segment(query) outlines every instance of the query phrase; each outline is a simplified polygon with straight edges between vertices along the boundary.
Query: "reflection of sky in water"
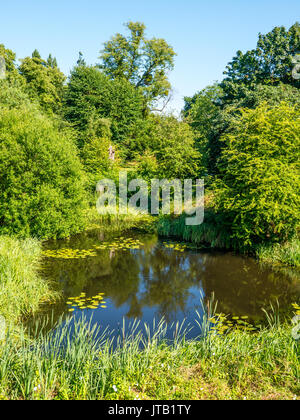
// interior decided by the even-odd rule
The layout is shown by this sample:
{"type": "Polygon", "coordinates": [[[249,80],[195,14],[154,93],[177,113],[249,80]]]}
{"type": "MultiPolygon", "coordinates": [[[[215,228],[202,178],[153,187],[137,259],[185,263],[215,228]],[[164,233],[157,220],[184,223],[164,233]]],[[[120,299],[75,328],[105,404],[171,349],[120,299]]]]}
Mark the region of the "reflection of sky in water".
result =
{"type": "MultiPolygon", "coordinates": [[[[205,296],[205,302],[214,293],[220,312],[240,316],[247,315],[253,320],[259,320],[262,315],[261,308],[278,299],[283,310],[300,297],[299,279],[295,270],[288,273],[276,272],[262,267],[252,259],[236,256],[230,253],[212,253],[189,250],[182,252],[167,248],[154,236],[136,236],[143,244],[142,249],[120,250],[97,250],[97,256],[83,259],[60,259],[50,258],[45,260],[45,273],[65,297],[64,301],[46,308],[43,314],[53,312],[55,321],[61,316],[69,315],[66,300],[85,292],[87,297],[92,297],[101,292],[105,294],[106,309],[101,308],[94,310],[75,310],[72,315],[79,318],[83,312],[88,318],[93,317],[93,321],[105,328],[118,329],[124,317],[129,321],[137,318],[152,325],[154,317],[157,321],[163,317],[169,322],[185,321],[196,326],[191,336],[196,336],[200,333],[195,321],[197,311],[201,313],[201,295],[205,296]]],[[[47,243],[47,250],[75,249],[88,250],[103,240],[99,234],[91,232],[79,235],[68,240],[47,243]]],[[[119,242],[115,238],[113,242],[119,242]]]]}

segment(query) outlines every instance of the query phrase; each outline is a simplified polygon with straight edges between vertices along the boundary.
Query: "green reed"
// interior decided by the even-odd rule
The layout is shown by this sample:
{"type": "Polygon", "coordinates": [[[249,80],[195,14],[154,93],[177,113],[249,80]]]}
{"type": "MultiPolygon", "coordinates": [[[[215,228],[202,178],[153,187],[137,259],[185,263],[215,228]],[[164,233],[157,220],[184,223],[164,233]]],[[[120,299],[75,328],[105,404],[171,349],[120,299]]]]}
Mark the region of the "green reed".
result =
{"type": "MultiPolygon", "coordinates": [[[[299,346],[292,336],[290,323],[276,323],[270,328],[262,328],[252,333],[242,328],[235,328],[221,335],[216,330],[212,330],[210,320],[215,314],[216,305],[211,301],[205,309],[204,315],[198,314],[199,338],[191,340],[187,339],[191,326],[185,323],[168,325],[164,320],[148,325],[143,325],[138,320],[128,324],[124,321],[119,331],[104,330],[82,317],[79,321],[70,318],[49,333],[43,332],[43,325],[39,325],[31,335],[23,330],[17,339],[8,331],[5,340],[0,343],[0,399],[182,399],[294,399],[300,396],[299,381],[300,377],[299,354],[299,346]],[[173,340],[166,339],[168,331],[173,333],[173,340]]],[[[269,317],[270,322],[275,318],[269,317]]]]}

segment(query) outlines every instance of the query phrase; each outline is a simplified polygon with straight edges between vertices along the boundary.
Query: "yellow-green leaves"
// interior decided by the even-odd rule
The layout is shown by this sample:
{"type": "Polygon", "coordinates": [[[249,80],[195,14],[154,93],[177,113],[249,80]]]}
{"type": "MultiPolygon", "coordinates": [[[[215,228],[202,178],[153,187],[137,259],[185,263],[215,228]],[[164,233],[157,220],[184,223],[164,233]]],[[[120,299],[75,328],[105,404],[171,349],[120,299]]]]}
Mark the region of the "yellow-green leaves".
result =
{"type": "Polygon", "coordinates": [[[69,307],[69,312],[73,312],[76,310],[84,310],[88,309],[93,310],[101,308],[103,309],[107,308],[106,303],[104,299],[104,293],[99,293],[96,295],[92,297],[87,297],[85,293],[84,292],[79,295],[80,296],[74,297],[70,297],[67,303],[69,307]]]}
{"type": "Polygon", "coordinates": [[[112,241],[103,241],[98,244],[94,244],[92,248],[88,249],[81,249],[63,248],[55,250],[50,249],[43,251],[43,256],[48,258],[67,259],[82,259],[90,257],[97,257],[98,254],[97,251],[102,251],[107,250],[112,251],[137,250],[142,248],[143,244],[139,239],[121,237],[112,241]]]}
{"type": "Polygon", "coordinates": [[[82,250],[77,249],[73,249],[61,248],[63,249],[55,250],[47,250],[43,252],[44,256],[49,258],[68,259],[77,259],[97,256],[97,254],[93,249],[87,250],[82,249],[82,250]]]}

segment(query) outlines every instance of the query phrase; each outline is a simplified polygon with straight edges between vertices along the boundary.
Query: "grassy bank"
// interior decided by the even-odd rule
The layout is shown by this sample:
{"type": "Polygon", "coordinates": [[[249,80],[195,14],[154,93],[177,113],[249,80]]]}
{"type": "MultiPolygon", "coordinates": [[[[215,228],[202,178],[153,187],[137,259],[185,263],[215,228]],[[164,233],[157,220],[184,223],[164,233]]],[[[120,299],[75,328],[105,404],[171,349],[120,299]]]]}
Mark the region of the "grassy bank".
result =
{"type": "Polygon", "coordinates": [[[294,238],[294,239],[287,243],[282,245],[278,244],[271,246],[262,246],[258,248],[257,253],[258,258],[262,261],[274,265],[282,265],[282,264],[296,267],[300,268],[300,241],[298,238],[294,238]]]}
{"type": "Polygon", "coordinates": [[[36,240],[30,239],[20,240],[6,236],[0,236],[0,314],[5,318],[7,323],[14,325],[26,316],[36,311],[42,301],[53,298],[54,295],[47,282],[39,276],[41,253],[40,243],[36,240]]]}
{"type": "Polygon", "coordinates": [[[96,208],[89,208],[85,213],[86,222],[87,230],[100,229],[104,233],[118,233],[130,230],[136,229],[145,232],[156,232],[157,226],[157,222],[156,218],[150,215],[146,214],[141,214],[132,210],[125,215],[119,214],[113,214],[99,215],[96,208]]]}
{"type": "Polygon", "coordinates": [[[63,327],[61,337],[50,335],[37,337],[32,344],[23,335],[17,344],[9,335],[5,342],[0,343],[0,398],[5,399],[139,399],[170,399],[174,400],[187,399],[294,399],[300,397],[300,381],[299,346],[292,337],[290,325],[276,325],[253,334],[246,331],[236,331],[223,335],[212,333],[200,340],[186,341],[183,334],[178,334],[174,343],[167,343],[164,339],[166,327],[163,323],[155,329],[155,333],[144,338],[134,328],[126,334],[123,330],[114,345],[111,334],[105,333],[96,339],[97,331],[82,321],[75,324],[75,332],[71,332],[70,321],[63,327]]]}
{"type": "MultiPolygon", "coordinates": [[[[128,332],[125,328],[117,337],[108,331],[101,333],[84,320],[76,321],[74,329],[71,318],[64,325],[60,324],[61,334],[57,336],[54,331],[43,334],[40,327],[38,335],[30,334],[22,329],[20,320],[38,309],[41,302],[54,297],[49,284],[39,276],[41,250],[39,242],[31,239],[20,240],[2,236],[0,240],[0,314],[5,316],[8,325],[6,338],[0,342],[0,399],[98,399],[117,400],[148,399],[152,400],[213,399],[300,399],[300,360],[299,343],[292,337],[292,322],[280,323],[276,317],[269,318],[270,326],[253,332],[248,327],[236,329],[232,324],[229,331],[224,329],[224,324],[219,324],[219,329],[208,332],[209,327],[215,326],[215,319],[204,317],[200,323],[203,335],[199,340],[186,340],[184,328],[178,328],[173,343],[166,340],[167,325],[161,322],[150,334],[150,327],[143,326],[144,334],[140,333],[136,323],[128,332]],[[14,334],[17,325],[18,337],[14,334]]],[[[147,216],[128,215],[126,219],[106,216],[102,218],[92,212],[89,219],[97,223],[89,228],[106,226],[107,232],[136,228],[147,230],[154,228],[156,222],[147,216]]],[[[203,230],[207,240],[213,232],[203,230]]],[[[177,236],[177,231],[171,230],[167,236],[177,236]]],[[[183,239],[199,243],[192,236],[183,239]]],[[[221,244],[221,236],[217,239],[221,244]]]]}
{"type": "MultiPolygon", "coordinates": [[[[221,223],[218,223],[218,217],[209,209],[205,215],[205,220],[203,224],[196,226],[186,226],[185,221],[186,216],[175,217],[169,216],[161,217],[158,223],[158,232],[161,237],[169,237],[194,243],[199,246],[224,250],[234,249],[235,245],[230,236],[230,231],[223,227],[221,223]]],[[[251,251],[260,261],[274,265],[283,265],[295,267],[300,267],[300,239],[296,238],[284,244],[262,245],[257,248],[251,251]]]]}

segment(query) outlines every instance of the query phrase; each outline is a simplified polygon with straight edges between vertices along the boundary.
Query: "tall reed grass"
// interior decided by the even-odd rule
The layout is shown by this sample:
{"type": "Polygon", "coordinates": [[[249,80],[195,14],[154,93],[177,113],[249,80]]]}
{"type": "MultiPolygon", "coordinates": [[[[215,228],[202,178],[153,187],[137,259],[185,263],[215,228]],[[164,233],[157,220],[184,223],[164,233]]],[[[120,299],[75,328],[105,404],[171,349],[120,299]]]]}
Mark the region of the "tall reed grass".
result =
{"type": "Polygon", "coordinates": [[[37,336],[30,341],[24,331],[17,342],[8,332],[5,340],[0,345],[0,399],[107,399],[111,400],[156,399],[160,400],[197,399],[294,399],[300,396],[299,381],[300,377],[299,354],[299,346],[292,336],[290,326],[276,323],[270,328],[261,330],[254,334],[244,331],[233,331],[222,336],[208,328],[209,314],[197,321],[201,328],[198,340],[187,340],[186,335],[190,327],[183,324],[173,324],[173,341],[165,339],[169,326],[163,321],[151,326],[134,322],[128,330],[125,321],[123,326],[117,335],[108,330],[102,331],[100,327],[94,326],[83,318],[74,322],[71,318],[59,326],[57,330],[45,334],[39,326],[37,336]]]}
{"type": "Polygon", "coordinates": [[[133,229],[137,229],[146,232],[156,232],[156,218],[153,217],[147,214],[142,214],[138,212],[133,209],[128,209],[128,214],[114,214],[113,212],[101,215],[97,212],[96,208],[91,208],[86,211],[86,218],[87,230],[100,229],[104,233],[117,233],[133,229]]]}
{"type": "Polygon", "coordinates": [[[205,245],[212,248],[227,249],[232,249],[234,246],[230,233],[222,224],[218,223],[217,216],[212,211],[208,210],[205,214],[205,221],[201,225],[195,226],[186,226],[186,215],[184,214],[178,217],[170,216],[161,216],[158,225],[158,234],[165,237],[172,237],[194,243],[197,245],[205,245]]]}
{"type": "Polygon", "coordinates": [[[258,248],[257,253],[258,258],[262,261],[268,263],[275,265],[283,264],[300,268],[300,242],[299,238],[295,238],[283,245],[279,244],[268,246],[263,245],[258,248]]]}
{"type": "Polygon", "coordinates": [[[7,323],[17,323],[22,318],[36,311],[39,307],[42,301],[54,298],[54,292],[52,292],[47,281],[41,278],[39,274],[41,251],[41,246],[39,241],[31,239],[21,240],[7,236],[0,236],[0,315],[5,318],[7,323]]]}

